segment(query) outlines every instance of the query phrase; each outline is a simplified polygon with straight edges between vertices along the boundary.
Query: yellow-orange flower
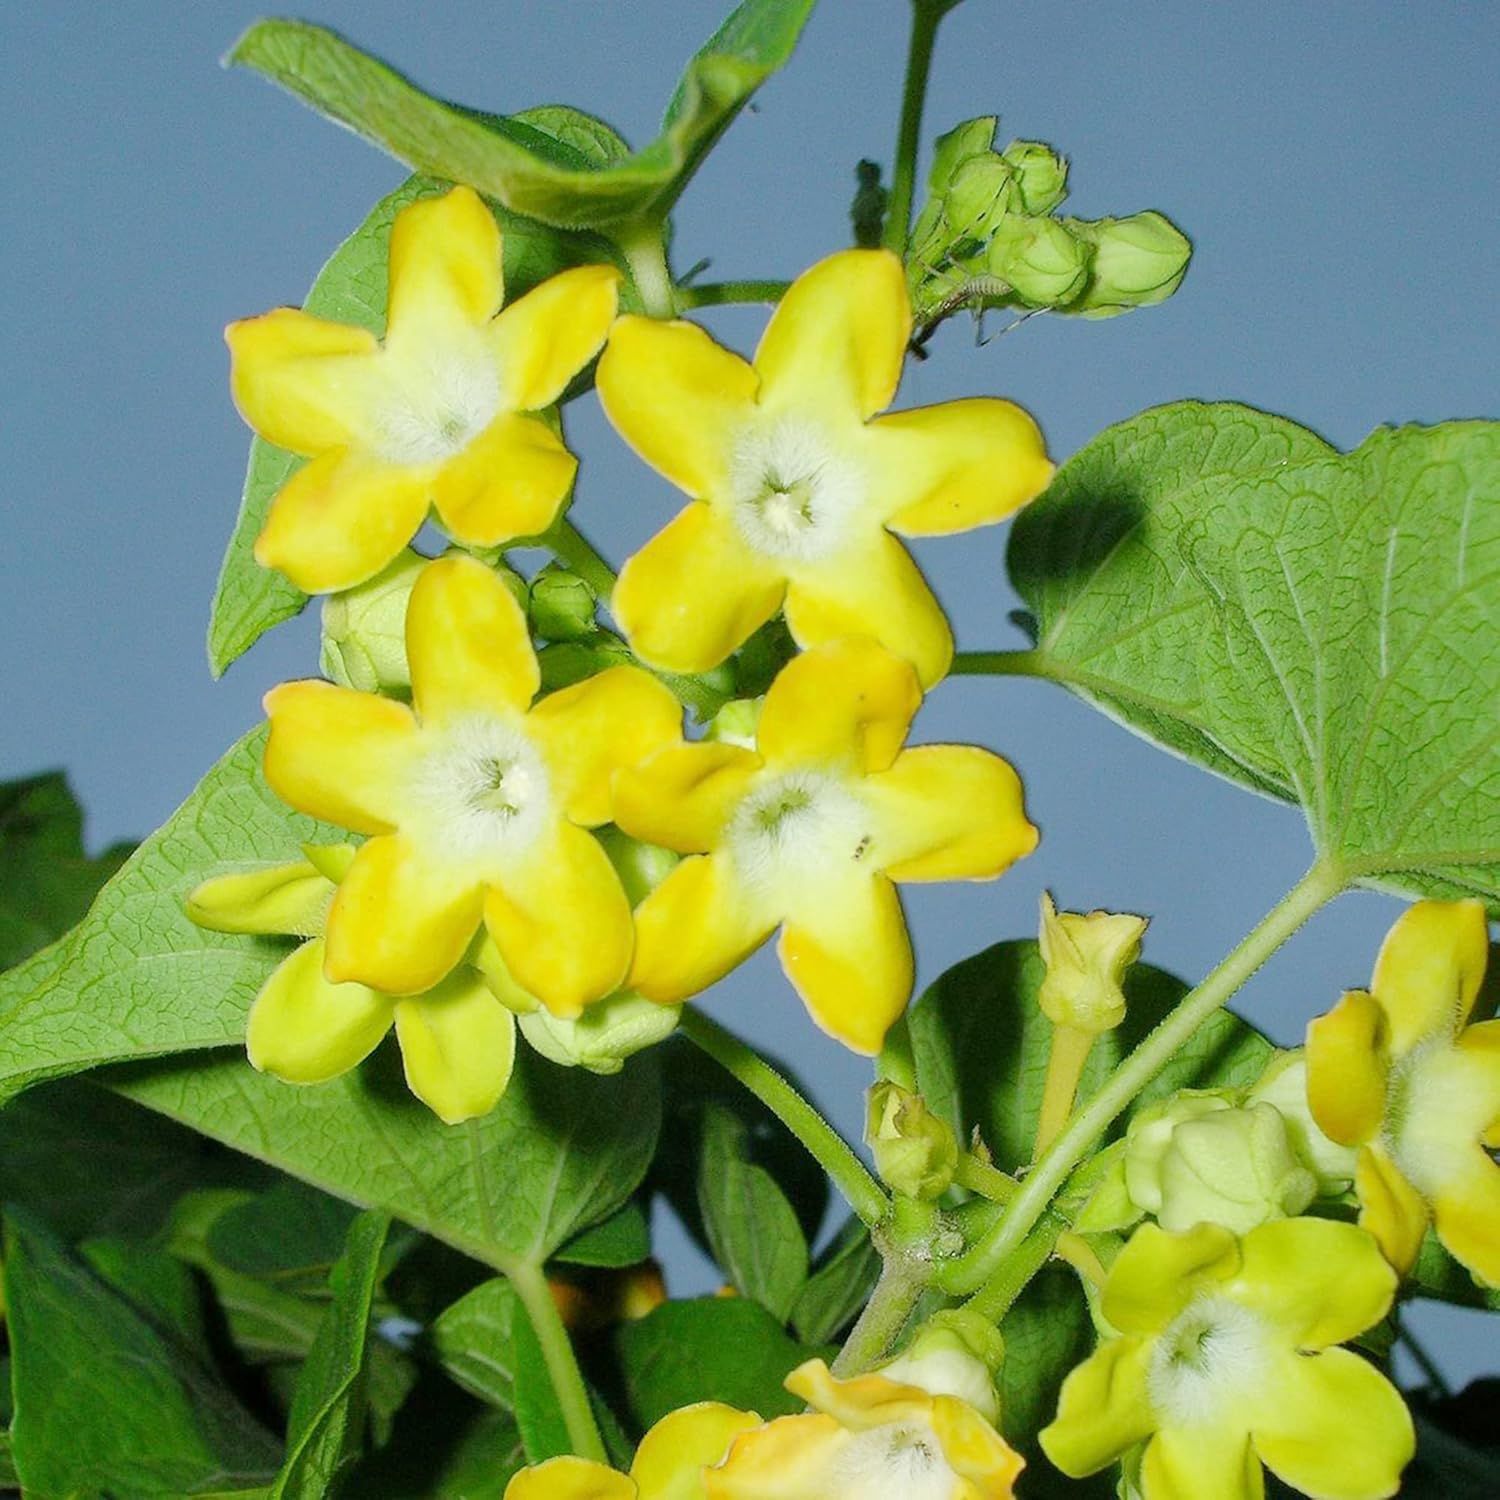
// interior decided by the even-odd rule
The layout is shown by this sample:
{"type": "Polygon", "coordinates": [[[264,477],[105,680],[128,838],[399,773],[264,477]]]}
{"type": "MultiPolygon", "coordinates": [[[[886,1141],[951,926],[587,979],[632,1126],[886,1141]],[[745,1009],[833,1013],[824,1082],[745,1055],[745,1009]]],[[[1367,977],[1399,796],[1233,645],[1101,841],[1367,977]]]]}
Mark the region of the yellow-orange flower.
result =
{"type": "Polygon", "coordinates": [[[614,667],[532,704],[539,685],[538,666],[520,607],[494,572],[469,557],[449,557],[428,565],[413,589],[405,623],[413,706],[319,681],[284,683],[266,696],[271,729],[264,760],[265,779],[280,796],[303,812],[369,836],[341,881],[327,918],[325,975],[333,983],[355,981],[394,995],[416,994],[437,984],[462,959],[482,919],[515,982],[560,1016],[616,990],[630,963],[633,940],[630,905],[603,846],[586,829],[609,820],[609,777],[677,737],[681,710],[666,688],[638,667],[614,667]]]}
{"type": "Polygon", "coordinates": [[[1370,991],[1349,991],[1329,1013],[1310,1024],[1307,1037],[1307,1091],[1313,1117],[1328,1138],[1359,1149],[1354,1184],[1361,1202],[1360,1223],[1375,1235],[1388,1258],[1403,1273],[1411,1268],[1430,1222],[1449,1251],[1485,1284],[1500,1287],[1500,1169],[1489,1153],[1500,1146],[1500,1019],[1466,1025],[1477,1001],[1488,957],[1488,930],[1482,903],[1418,901],[1391,927],[1377,959],[1370,991]]]}
{"type": "Polygon", "coordinates": [[[688,855],[637,908],[637,949],[629,984],[649,999],[672,1004],[712,984],[784,923],[779,951],[786,973],[823,1029],[857,1051],[873,1054],[910,997],[913,959],[895,882],[994,878],[1036,846],[1037,831],[1024,815],[1021,781],[1006,761],[978,747],[944,745],[901,748],[922,695],[913,666],[869,639],[851,638],[807,651],[783,668],[765,698],[754,749],[719,741],[672,745],[616,776],[613,819],[630,834],[688,855]]]}
{"type": "Polygon", "coordinates": [[[502,311],[501,236],[492,214],[472,189],[459,186],[442,196],[420,200],[400,211],[390,233],[388,318],[383,342],[365,330],[285,308],[229,325],[233,394],[245,421],[266,440],[311,460],[279,491],[254,549],[258,562],[279,569],[303,590],[316,593],[352,587],[382,569],[418,531],[431,505],[454,538],[486,547],[546,530],[569,490],[577,462],[536,412],[552,404],[599,349],[616,311],[619,273],[608,265],[562,271],[502,311]]]}
{"type": "Polygon", "coordinates": [[[1052,473],[1037,426],[1024,411],[1001,399],[977,398],[878,416],[894,397],[913,326],[901,261],[887,251],[850,250],[826,258],[793,283],[769,323],[751,366],[691,323],[626,316],[615,323],[597,373],[597,389],[609,419],[642,457],[694,501],[624,566],[611,608],[642,659],[662,668],[693,673],[714,667],[782,606],[798,644],[808,646],[851,634],[868,634],[915,664],[925,686],[946,674],[954,646],[945,616],[895,532],[914,536],[952,533],[1000,520],[1041,491],[1052,473]]]}

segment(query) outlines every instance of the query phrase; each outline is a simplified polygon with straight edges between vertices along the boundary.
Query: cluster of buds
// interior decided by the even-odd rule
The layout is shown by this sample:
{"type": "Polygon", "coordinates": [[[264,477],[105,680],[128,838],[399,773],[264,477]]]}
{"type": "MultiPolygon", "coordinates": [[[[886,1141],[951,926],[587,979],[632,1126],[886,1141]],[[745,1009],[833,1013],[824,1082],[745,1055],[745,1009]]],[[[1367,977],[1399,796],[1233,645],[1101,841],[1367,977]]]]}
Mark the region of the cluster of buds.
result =
{"type": "Polygon", "coordinates": [[[929,329],[959,307],[1045,309],[1102,318],[1167,299],[1181,283],[1191,252],[1190,242],[1166,217],[1154,211],[1093,221],[1058,216],[1056,212],[1067,194],[1067,162],[1044,143],[1019,140],[996,152],[993,144],[998,117],[984,116],[961,124],[938,140],[928,183],[929,196],[915,226],[908,258],[908,278],[918,322],[929,329]]]}

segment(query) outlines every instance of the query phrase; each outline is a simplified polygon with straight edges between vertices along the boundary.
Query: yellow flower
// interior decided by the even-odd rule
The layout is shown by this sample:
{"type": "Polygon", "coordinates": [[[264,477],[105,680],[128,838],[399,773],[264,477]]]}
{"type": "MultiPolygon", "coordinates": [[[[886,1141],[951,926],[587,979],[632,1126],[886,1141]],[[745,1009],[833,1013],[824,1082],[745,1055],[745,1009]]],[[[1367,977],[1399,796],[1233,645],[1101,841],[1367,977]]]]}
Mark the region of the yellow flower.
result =
{"type": "Polygon", "coordinates": [[[1122,987],[1125,974],[1139,956],[1141,941],[1148,923],[1147,918],[1098,910],[1085,914],[1058,911],[1049,893],[1044,892],[1041,901],[1040,950],[1047,971],[1037,998],[1043,1011],[1054,1024],[1097,1034],[1117,1027],[1126,1015],[1126,1000],[1122,987]]]}
{"type": "Polygon", "coordinates": [[[945,675],[954,649],[947,621],[907,551],[890,532],[919,536],[957,532],[1002,519],[1041,491],[1052,473],[1037,426],[1025,412],[1002,399],[970,399],[876,417],[894,398],[913,323],[901,262],[887,251],[850,250],[826,258],[794,282],[770,321],[752,365],[720,346],[695,324],[625,316],[615,324],[597,373],[597,389],[609,419],[645,461],[692,497],[693,503],[624,566],[611,607],[640,657],[661,668],[696,673],[718,664],[784,604],[788,626],[803,647],[860,632],[914,662],[926,686],[945,675]]]}
{"type": "Polygon", "coordinates": [[[1500,1168],[1488,1153],[1500,1145],[1500,1019],[1464,1025],[1475,1006],[1488,957],[1487,924],[1481,902],[1417,902],[1392,927],[1378,955],[1370,990],[1348,992],[1333,1010],[1310,1024],[1307,1039],[1307,1091],[1313,1117],[1326,1135],[1341,1145],[1359,1147],[1354,1184],[1362,1205],[1359,1223],[1375,1235],[1393,1265],[1404,1273],[1412,1267],[1430,1221],[1447,1250],[1485,1284],[1500,1287],[1500,1168]]]}
{"type": "Polygon", "coordinates": [[[1112,1267],[1102,1293],[1101,1314],[1121,1336],[1108,1339],[1063,1382],[1057,1418],[1039,1434],[1042,1448],[1057,1467],[1074,1478],[1096,1473],[1149,1439],[1141,1464],[1141,1488],[1146,1500],[1258,1500],[1263,1491],[1262,1463],[1286,1483],[1322,1500],[1373,1500],[1394,1494],[1415,1446],[1411,1420],[1398,1392],[1372,1364],[1337,1345],[1358,1335],[1385,1315],[1396,1291],[1397,1279],[1370,1235],[1348,1223],[1298,1217],[1261,1225],[1239,1240],[1226,1228],[1206,1223],[1178,1235],[1148,1224],[1137,1230],[1112,1267]]]}
{"type": "Polygon", "coordinates": [[[187,901],[188,914],[198,925],[225,932],[298,935],[310,938],[279,965],[256,995],[247,1020],[247,1051],[252,1066],[292,1083],[316,1085],[350,1071],[372,1051],[394,1023],[409,1088],[448,1125],[487,1114],[506,1091],[515,1057],[515,1020],[477,968],[462,964],[430,990],[398,999],[357,983],[332,984],[324,976],[323,927],[336,884],[356,857],[353,847],[308,848],[306,861],[212,879],[196,888],[187,901]]]}
{"type": "Polygon", "coordinates": [[[604,848],[586,829],[608,821],[611,773],[676,738],[681,712],[668,690],[638,667],[615,667],[531,704],[540,684],[538,666],[521,609],[499,578],[476,560],[459,556],[430,563],[413,588],[405,627],[414,706],[318,681],[283,683],[265,698],[271,727],[263,761],[266,780],[291,806],[367,836],[340,884],[327,918],[325,975],[333,984],[355,981],[398,996],[430,990],[463,958],[482,919],[516,983],[559,1015],[570,1016],[618,987],[630,964],[633,939],[629,902],[604,848]]]}
{"type": "Polygon", "coordinates": [[[390,231],[388,319],[383,343],[366,330],[283,308],[228,326],[233,395],[245,420],[262,438],[311,460],[278,493],[254,550],[260,564],[279,569],[308,593],[345,589],[374,575],[401,551],[434,505],[446,530],[464,542],[490,547],[549,527],[572,482],[577,462],[535,412],[550,405],[600,348],[616,308],[619,274],[612,266],[584,266],[553,276],[502,312],[501,236],[492,214],[471,188],[459,187],[402,209],[390,231]]]}
{"type": "Polygon", "coordinates": [[[737,1434],[759,1425],[759,1416],[716,1403],[704,1402],[669,1413],[646,1432],[627,1475],[582,1458],[561,1457],[521,1470],[508,1484],[503,1500],[705,1500],[701,1476],[705,1467],[718,1463],[737,1434]]]}
{"type": "Polygon", "coordinates": [[[780,1418],[737,1437],[722,1465],[704,1473],[706,1500],[822,1500],[835,1496],[863,1500],[1008,1500],[1023,1463],[983,1415],[958,1395],[932,1391],[876,1373],[843,1381],[832,1376],[822,1360],[812,1360],[788,1375],[785,1386],[816,1409],[814,1413],[780,1418]]]}
{"type": "Polygon", "coordinates": [[[779,951],[784,970],[821,1026],[854,1050],[873,1054],[910,997],[913,961],[895,880],[992,879],[1034,848],[1038,833],[1024,815],[1020,780],[1008,763],[982,748],[946,745],[901,749],[922,695],[912,666],[869,639],[851,638],[805,652],[785,667],[768,690],[753,749],[726,742],[677,743],[615,777],[614,820],[630,834],[688,855],[636,909],[637,949],[629,984],[648,999],[673,1004],[708,986],[743,959],[784,922],[779,951]]]}

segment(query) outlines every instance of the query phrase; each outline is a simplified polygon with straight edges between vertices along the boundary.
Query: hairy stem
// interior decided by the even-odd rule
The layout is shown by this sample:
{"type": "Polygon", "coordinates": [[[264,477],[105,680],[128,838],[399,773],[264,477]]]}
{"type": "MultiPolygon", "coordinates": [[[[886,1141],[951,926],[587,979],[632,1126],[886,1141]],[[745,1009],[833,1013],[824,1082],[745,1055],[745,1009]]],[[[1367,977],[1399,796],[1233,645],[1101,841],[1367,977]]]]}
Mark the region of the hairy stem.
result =
{"type": "Polygon", "coordinates": [[[833,1374],[846,1378],[862,1373],[886,1354],[906,1324],[917,1301],[927,1284],[924,1267],[898,1252],[887,1256],[876,1288],[831,1367],[833,1374]]]}
{"type": "Polygon", "coordinates": [[[964,1306],[997,1325],[1027,1285],[1050,1257],[1066,1227],[1066,1221],[1049,1211],[1042,1216],[1041,1220],[996,1267],[988,1279],[964,1306]]]}
{"type": "Polygon", "coordinates": [[[956,652],[950,670],[950,675],[1009,675],[1051,677],[1039,653],[1034,650],[1011,650],[1013,651],[956,652]]]}
{"type": "Polygon", "coordinates": [[[912,23],[897,142],[883,240],[884,247],[904,256],[909,234],[921,124],[935,37],[945,8],[922,0],[913,0],[912,23]]]}
{"type": "Polygon", "coordinates": [[[781,280],[740,280],[677,287],[675,296],[678,306],[683,309],[738,304],[774,304],[779,302],[790,286],[789,282],[781,280]]]}
{"type": "Polygon", "coordinates": [[[662,222],[652,219],[644,219],[621,227],[614,237],[626,260],[646,314],[657,319],[670,319],[676,316],[677,299],[666,257],[662,222]]]}
{"type": "Polygon", "coordinates": [[[774,1068],[733,1034],[690,1005],[682,1008],[679,1030],[769,1108],[816,1159],[862,1221],[870,1226],[884,1219],[890,1206],[886,1195],[852,1149],[815,1108],[798,1093],[774,1068]]]}
{"type": "Polygon", "coordinates": [[[557,1403],[566,1425],[573,1454],[603,1464],[608,1460],[571,1342],[541,1268],[528,1262],[519,1262],[506,1272],[526,1311],[538,1341],[557,1403]]]}
{"type": "Polygon", "coordinates": [[[545,543],[561,561],[587,582],[607,607],[616,582],[616,574],[606,560],[567,518],[559,518],[545,536],[545,543]]]}
{"type": "Polygon", "coordinates": [[[996,1203],[1008,1203],[1020,1189],[1018,1181],[971,1152],[961,1152],[953,1179],[955,1184],[996,1203]]]}

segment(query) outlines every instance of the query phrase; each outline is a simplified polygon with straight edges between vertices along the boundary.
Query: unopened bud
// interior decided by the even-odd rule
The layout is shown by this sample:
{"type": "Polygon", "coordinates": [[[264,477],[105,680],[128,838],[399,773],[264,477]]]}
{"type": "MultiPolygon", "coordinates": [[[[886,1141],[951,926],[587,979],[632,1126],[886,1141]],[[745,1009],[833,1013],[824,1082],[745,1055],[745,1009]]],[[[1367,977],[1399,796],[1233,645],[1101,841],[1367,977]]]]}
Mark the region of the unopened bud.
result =
{"type": "Polygon", "coordinates": [[[1120,219],[1106,219],[1090,222],[1066,221],[1080,234],[1093,242],[1094,252],[1090,282],[1077,310],[1093,316],[1106,316],[1163,301],[1175,292],[1186,271],[1192,251],[1191,242],[1166,217],[1152,210],[1120,219]]]}
{"type": "Polygon", "coordinates": [[[635,838],[614,825],[606,825],[593,831],[613,864],[632,907],[637,905],[661,883],[681,859],[676,852],[635,838]]]}
{"type": "Polygon", "coordinates": [[[1098,910],[1085,914],[1058,912],[1049,893],[1042,894],[1039,948],[1047,971],[1037,996],[1042,1010],[1055,1025],[1098,1034],[1119,1026],[1127,1010],[1122,980],[1138,956],[1142,937],[1148,924],[1147,918],[1098,910]]]}
{"type": "Polygon", "coordinates": [[[1009,144],[1001,154],[1011,169],[1020,206],[1027,215],[1046,215],[1058,206],[1066,196],[1068,168],[1065,160],[1043,142],[1018,140],[1009,144]]]}
{"type": "Polygon", "coordinates": [[[577,1066],[599,1075],[618,1074],[627,1058],[665,1039],[676,1028],[681,1007],[658,1004],[626,990],[587,1006],[576,1019],[562,1019],[541,1008],[520,1016],[518,1022],[525,1037],[535,1050],[560,1066],[577,1066]]]}
{"type": "Polygon", "coordinates": [[[322,606],[321,670],[328,679],[340,685],[369,693],[405,693],[411,686],[405,646],[405,619],[410,592],[428,559],[406,548],[394,561],[372,579],[352,589],[326,597],[322,606]]]}
{"type": "Polygon", "coordinates": [[[944,196],[944,212],[950,236],[953,240],[987,240],[997,229],[1008,212],[1012,197],[1012,174],[1009,166],[998,154],[988,152],[970,158],[959,166],[950,180],[944,196]]]}
{"type": "Polygon", "coordinates": [[[958,1162],[958,1145],[950,1125],[932,1113],[921,1097],[889,1081],[880,1081],[868,1093],[866,1138],[872,1149],[878,1174],[896,1192],[915,1198],[932,1200],[940,1196],[951,1185],[958,1162]]]}
{"type": "Polygon", "coordinates": [[[759,718],[764,702],[763,698],[732,699],[722,707],[709,723],[705,735],[707,740],[730,744],[749,749],[755,749],[759,718]]]}
{"type": "Polygon", "coordinates": [[[957,170],[970,158],[991,153],[999,117],[985,116],[963,122],[935,140],[933,158],[928,179],[929,190],[936,198],[944,193],[957,170]]]}
{"type": "Polygon", "coordinates": [[[579,575],[555,564],[549,564],[536,575],[529,590],[529,614],[534,631],[539,638],[553,642],[578,640],[588,636],[596,627],[595,613],[597,597],[592,587],[579,575]]]}
{"type": "Polygon", "coordinates": [[[1005,1344],[997,1328],[976,1313],[955,1309],[935,1314],[916,1334],[901,1355],[874,1371],[887,1379],[915,1387],[931,1395],[953,1396],[965,1402],[992,1424],[998,1421],[999,1405],[994,1378],[1003,1360],[1005,1344]]]}
{"type": "Polygon", "coordinates": [[[1090,247],[1071,233],[1061,222],[1050,218],[1028,218],[1012,214],[999,225],[984,257],[989,273],[1010,284],[1018,298],[1034,307],[1052,307],[1070,303],[1083,291],[1089,280],[1090,247]]]}
{"type": "Polygon", "coordinates": [[[1306,1058],[1302,1049],[1277,1054],[1250,1092],[1247,1102],[1269,1104],[1281,1114],[1294,1150],[1317,1181],[1318,1197],[1335,1197],[1348,1190],[1354,1179],[1358,1151],[1333,1141],[1323,1133],[1313,1117],[1307,1097],[1306,1058]]]}

